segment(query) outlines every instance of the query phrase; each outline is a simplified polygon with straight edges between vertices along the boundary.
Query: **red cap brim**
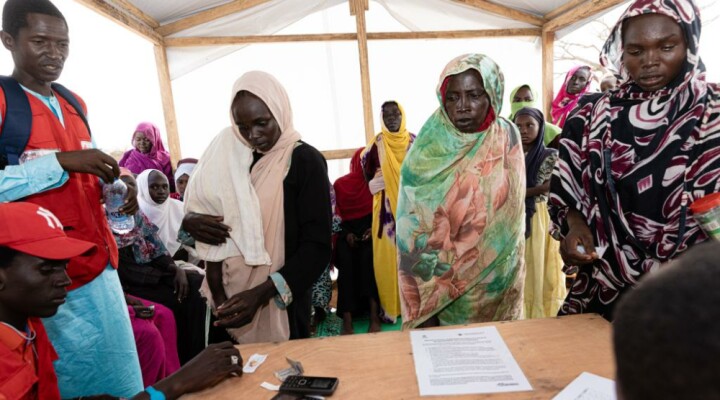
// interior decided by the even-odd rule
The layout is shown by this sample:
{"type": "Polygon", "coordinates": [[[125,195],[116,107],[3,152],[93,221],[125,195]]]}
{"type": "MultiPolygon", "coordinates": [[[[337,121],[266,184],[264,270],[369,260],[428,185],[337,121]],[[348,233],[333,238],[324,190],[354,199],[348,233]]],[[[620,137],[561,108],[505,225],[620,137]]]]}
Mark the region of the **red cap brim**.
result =
{"type": "Polygon", "coordinates": [[[94,243],[67,237],[57,237],[20,244],[6,246],[20,252],[44,259],[57,260],[67,260],[84,254],[97,247],[94,243]]]}

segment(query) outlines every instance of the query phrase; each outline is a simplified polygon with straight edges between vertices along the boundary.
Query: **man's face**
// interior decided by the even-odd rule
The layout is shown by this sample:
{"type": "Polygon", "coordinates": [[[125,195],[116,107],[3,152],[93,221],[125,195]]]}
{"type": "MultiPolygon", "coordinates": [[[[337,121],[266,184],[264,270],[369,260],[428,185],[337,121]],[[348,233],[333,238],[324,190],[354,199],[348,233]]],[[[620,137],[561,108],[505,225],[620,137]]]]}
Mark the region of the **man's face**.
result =
{"type": "Polygon", "coordinates": [[[15,66],[14,76],[22,83],[37,91],[38,86],[49,88],[50,83],[59,78],[69,53],[69,43],[68,28],[65,22],[60,18],[42,14],[32,13],[27,15],[28,26],[20,29],[16,37],[13,37],[6,32],[2,32],[2,40],[5,47],[11,51],[15,66]]]}
{"type": "Polygon", "coordinates": [[[9,265],[0,267],[0,308],[4,314],[18,318],[37,317],[46,318],[55,315],[60,305],[64,303],[67,295],[66,287],[70,285],[71,281],[66,272],[67,260],[48,260],[22,253],[16,253],[9,265]]]}

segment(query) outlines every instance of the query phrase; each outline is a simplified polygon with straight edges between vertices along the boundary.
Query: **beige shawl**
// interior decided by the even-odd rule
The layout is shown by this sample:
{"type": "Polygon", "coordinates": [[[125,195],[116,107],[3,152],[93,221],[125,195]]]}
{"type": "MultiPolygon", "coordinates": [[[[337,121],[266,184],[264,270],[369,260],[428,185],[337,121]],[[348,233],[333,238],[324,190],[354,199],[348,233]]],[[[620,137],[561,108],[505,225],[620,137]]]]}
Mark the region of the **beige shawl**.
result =
{"type": "MultiPolygon", "coordinates": [[[[212,142],[218,146],[218,153],[225,152],[225,161],[209,159],[204,155],[189,184],[188,191],[206,177],[214,182],[201,192],[207,200],[218,196],[221,200],[208,201],[217,204],[234,204],[232,210],[223,208],[218,214],[226,216],[225,223],[230,225],[233,231],[231,237],[233,244],[225,247],[236,249],[227,253],[223,263],[223,283],[227,297],[255,287],[266,281],[271,273],[278,271],[285,264],[285,230],[283,181],[288,171],[293,150],[302,136],[293,128],[291,107],[286,91],[272,75],[257,70],[245,74],[236,81],[233,88],[231,104],[239,91],[248,91],[260,98],[268,107],[281,129],[281,134],[276,144],[255,164],[250,175],[251,186],[244,185],[243,179],[247,177],[252,157],[248,159],[244,151],[235,146],[227,147],[229,136],[224,130],[221,134],[224,140],[212,142]],[[261,217],[264,246],[272,262],[258,265],[246,260],[249,256],[242,244],[244,238],[236,239],[235,230],[242,231],[248,226],[241,220],[246,216],[253,219],[258,209],[261,217]],[[247,203],[237,200],[238,190],[247,191],[244,198],[254,198],[247,203]],[[206,161],[215,167],[204,167],[202,163],[206,161]],[[238,183],[240,187],[233,190],[223,189],[233,187],[238,183]],[[231,153],[233,149],[240,150],[238,155],[231,153]],[[236,216],[234,220],[227,219],[227,215],[236,216]],[[207,168],[209,172],[203,174],[203,168],[207,168]]],[[[259,309],[251,323],[241,328],[227,330],[240,343],[248,343],[289,340],[289,328],[287,312],[276,305],[274,300],[259,309]]],[[[243,139],[231,116],[232,130],[235,138],[245,146],[250,145],[243,139]]],[[[203,291],[211,306],[215,308],[206,282],[203,283],[203,291]]],[[[192,191],[187,196],[191,204],[196,204],[192,191]]],[[[201,204],[204,200],[197,199],[201,204]]]]}

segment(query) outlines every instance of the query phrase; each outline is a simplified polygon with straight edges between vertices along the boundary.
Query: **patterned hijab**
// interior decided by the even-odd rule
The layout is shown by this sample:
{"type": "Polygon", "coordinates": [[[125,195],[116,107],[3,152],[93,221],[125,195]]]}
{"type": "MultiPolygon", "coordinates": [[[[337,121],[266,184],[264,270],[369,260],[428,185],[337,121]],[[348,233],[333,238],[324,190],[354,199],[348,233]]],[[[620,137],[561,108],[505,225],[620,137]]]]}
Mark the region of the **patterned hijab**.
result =
{"type": "Polygon", "coordinates": [[[620,18],[611,32],[609,37],[603,47],[600,57],[601,64],[613,72],[621,74],[623,83],[622,87],[626,87],[633,83],[629,74],[622,61],[623,52],[622,33],[623,23],[630,18],[646,14],[660,14],[670,17],[679,24],[685,36],[687,47],[687,60],[679,78],[682,78],[674,86],[680,86],[690,80],[697,78],[704,81],[704,75],[700,76],[705,71],[705,67],[699,55],[699,46],[701,30],[700,12],[693,0],[637,0],[630,6],[620,18]]]}
{"type": "Polygon", "coordinates": [[[563,127],[568,115],[575,107],[582,96],[589,90],[591,81],[588,80],[587,84],[579,93],[571,94],[567,91],[568,86],[571,79],[578,70],[585,68],[590,70],[590,66],[581,65],[574,67],[568,71],[563,84],[552,103],[552,107],[551,112],[552,122],[562,128],[563,127]]]}
{"type": "MultiPolygon", "coordinates": [[[[680,201],[684,196],[692,197],[692,186],[708,193],[715,191],[716,173],[712,179],[694,175],[702,168],[701,164],[719,156],[706,153],[688,155],[702,148],[697,143],[712,126],[705,118],[705,111],[708,106],[708,85],[705,80],[704,66],[698,54],[701,27],[699,11],[692,0],[638,0],[628,8],[615,26],[603,49],[600,61],[605,65],[615,67],[625,80],[618,90],[602,97],[593,111],[592,120],[600,122],[591,124],[589,135],[589,145],[598,144],[598,150],[604,151],[602,159],[592,158],[593,164],[604,171],[611,170],[616,181],[634,181],[638,183],[622,190],[632,192],[636,196],[645,193],[659,199],[668,199],[662,209],[654,210],[641,217],[642,210],[631,210],[633,223],[621,217],[621,228],[631,232],[650,222],[672,224],[678,231],[659,240],[650,236],[639,241],[654,258],[665,260],[682,250],[682,245],[676,246],[689,228],[680,226],[686,212],[680,201]],[[680,73],[667,87],[651,92],[643,91],[632,79],[622,61],[622,26],[629,18],[650,13],[666,15],[678,23],[685,35],[687,44],[687,59],[680,73]]],[[[624,215],[622,198],[624,194],[620,191],[608,206],[624,215]]]]}
{"type": "MultiPolygon", "coordinates": [[[[611,304],[623,290],[637,283],[638,278],[706,238],[694,220],[687,215],[687,204],[704,195],[720,190],[720,92],[717,85],[706,83],[703,64],[698,53],[701,27],[699,11],[692,0],[636,0],[624,13],[612,31],[601,53],[601,63],[622,73],[624,81],[618,89],[598,95],[597,99],[582,106],[574,117],[568,120],[568,135],[561,140],[560,157],[553,176],[551,199],[553,208],[575,207],[583,213],[596,239],[596,247],[607,248],[593,270],[593,280],[581,274],[573,291],[580,299],[563,305],[563,312],[582,312],[589,298],[599,296],[601,304],[611,304]],[[678,23],[686,37],[687,49],[686,63],[676,78],[664,88],[654,91],[644,91],[635,83],[622,62],[622,26],[627,20],[636,16],[651,13],[666,15],[678,23]]],[[[563,213],[558,212],[557,222],[562,223],[563,213]]]]}
{"type": "Polygon", "coordinates": [[[440,106],[424,124],[402,166],[397,221],[397,243],[399,255],[399,282],[404,328],[415,327],[453,303],[467,310],[449,323],[460,323],[469,319],[492,320],[512,319],[520,315],[522,308],[518,277],[522,275],[522,266],[510,262],[524,241],[524,210],[525,170],[518,131],[512,123],[500,117],[504,78],[497,64],[482,54],[468,54],[457,57],[447,65],[440,78],[436,93],[440,106]],[[480,132],[471,134],[460,132],[450,121],[443,104],[443,88],[448,77],[471,69],[478,70],[490,101],[489,125],[480,132]],[[471,301],[461,296],[481,283],[492,281],[499,284],[486,288],[484,299],[471,301]]]}

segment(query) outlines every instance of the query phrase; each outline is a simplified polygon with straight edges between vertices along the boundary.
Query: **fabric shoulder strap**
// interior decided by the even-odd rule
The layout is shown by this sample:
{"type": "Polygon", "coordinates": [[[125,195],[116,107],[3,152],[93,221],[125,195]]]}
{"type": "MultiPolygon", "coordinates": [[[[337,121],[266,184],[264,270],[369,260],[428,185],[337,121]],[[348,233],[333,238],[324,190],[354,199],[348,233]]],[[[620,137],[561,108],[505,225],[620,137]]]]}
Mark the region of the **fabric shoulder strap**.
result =
{"type": "Polygon", "coordinates": [[[28,143],[32,126],[32,112],[25,92],[17,81],[9,77],[4,76],[0,76],[0,85],[5,95],[6,108],[0,132],[0,169],[4,169],[8,165],[17,165],[20,156],[28,143]]]}
{"type": "Polygon", "coordinates": [[[91,130],[84,111],[80,103],[70,90],[58,83],[52,83],[51,88],[55,91],[73,107],[77,112],[83,121],[86,127],[89,134],[91,135],[91,130]]]}
{"type": "MultiPolygon", "coordinates": [[[[15,79],[5,76],[0,76],[0,86],[5,94],[6,108],[0,131],[0,169],[4,169],[8,165],[16,165],[29,140],[32,127],[32,111],[26,93],[15,79]]],[[[76,111],[83,121],[89,133],[91,133],[90,128],[83,109],[80,103],[70,90],[57,83],[52,83],[51,88],[67,101],[76,111]]]]}

